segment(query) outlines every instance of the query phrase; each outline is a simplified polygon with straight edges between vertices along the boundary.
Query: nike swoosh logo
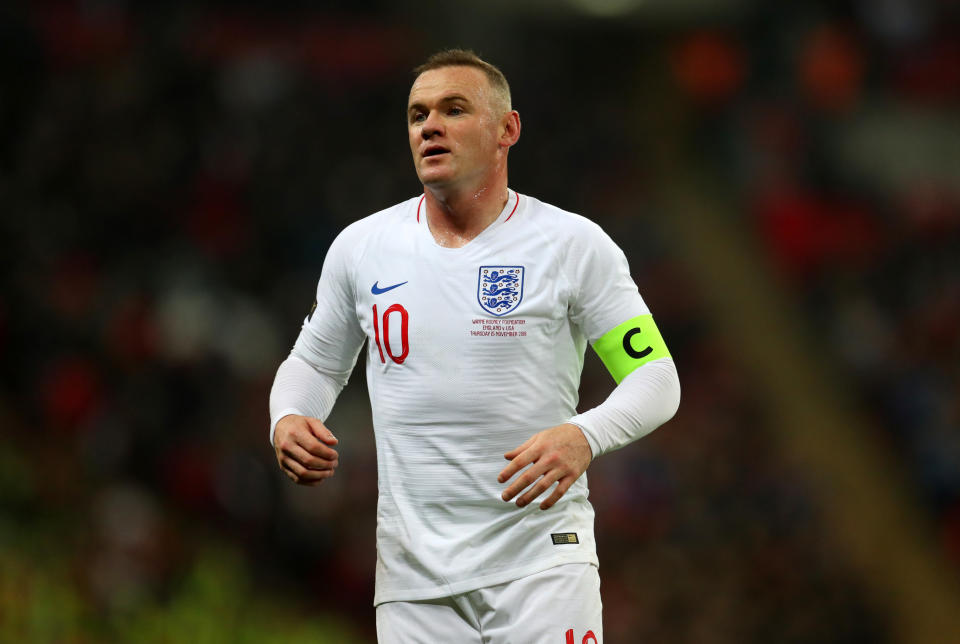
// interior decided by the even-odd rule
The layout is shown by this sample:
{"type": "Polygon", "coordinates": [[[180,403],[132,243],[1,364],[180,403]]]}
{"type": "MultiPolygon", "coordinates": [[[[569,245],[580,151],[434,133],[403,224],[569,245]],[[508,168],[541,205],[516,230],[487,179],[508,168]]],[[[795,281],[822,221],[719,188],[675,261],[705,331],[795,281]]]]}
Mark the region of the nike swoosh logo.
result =
{"type": "Polygon", "coordinates": [[[391,290],[408,283],[408,281],[403,282],[382,288],[378,287],[378,281],[371,287],[371,292],[375,295],[384,293],[391,290]]]}

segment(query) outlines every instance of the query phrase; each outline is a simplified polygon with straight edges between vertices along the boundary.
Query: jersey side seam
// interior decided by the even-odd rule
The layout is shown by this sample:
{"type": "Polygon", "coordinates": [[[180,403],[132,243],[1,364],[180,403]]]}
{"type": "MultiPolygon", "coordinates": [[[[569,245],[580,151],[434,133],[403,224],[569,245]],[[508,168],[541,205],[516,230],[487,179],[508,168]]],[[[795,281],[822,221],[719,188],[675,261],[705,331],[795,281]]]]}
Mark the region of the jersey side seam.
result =
{"type": "MultiPolygon", "coordinates": [[[[551,247],[558,258],[558,271],[562,274],[567,290],[572,291],[574,285],[567,272],[565,264],[569,253],[569,246],[560,244],[545,233],[542,228],[538,226],[533,226],[539,236],[551,247]],[[562,252],[557,251],[559,246],[562,252]]],[[[555,219],[560,219],[560,213],[556,211],[551,211],[555,219]]],[[[579,292],[575,294],[579,296],[579,292]]]]}
{"type": "MultiPolygon", "coordinates": [[[[573,298],[574,284],[567,273],[565,265],[569,254],[569,244],[563,246],[557,241],[551,239],[541,227],[535,225],[534,228],[538,234],[553,251],[557,258],[558,266],[558,273],[562,276],[565,283],[564,292],[573,298]]],[[[555,352],[553,356],[554,362],[551,372],[554,389],[558,389],[560,385],[559,380],[562,370],[558,368],[557,361],[558,357],[555,352]]],[[[570,318],[570,299],[567,299],[564,315],[566,316],[568,326],[575,324],[570,318]]],[[[544,210],[548,210],[555,219],[559,220],[562,216],[559,211],[545,207],[544,210]]],[[[576,413],[579,400],[579,385],[574,393],[575,402],[573,411],[576,413]]],[[[574,295],[579,298],[579,292],[574,295]]]]}

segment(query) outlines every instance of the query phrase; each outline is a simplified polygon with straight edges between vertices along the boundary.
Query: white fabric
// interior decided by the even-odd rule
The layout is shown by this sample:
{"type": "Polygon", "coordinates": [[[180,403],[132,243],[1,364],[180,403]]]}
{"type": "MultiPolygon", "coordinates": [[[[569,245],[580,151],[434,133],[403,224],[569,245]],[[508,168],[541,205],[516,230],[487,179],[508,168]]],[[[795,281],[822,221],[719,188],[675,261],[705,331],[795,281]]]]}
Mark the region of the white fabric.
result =
{"type": "MultiPolygon", "coordinates": [[[[461,249],[443,248],[435,243],[417,197],[352,224],[337,237],[327,255],[318,288],[316,312],[305,323],[291,355],[312,367],[302,375],[324,374],[338,384],[346,381],[364,339],[368,339],[366,371],[378,454],[379,488],[375,603],[449,596],[515,579],[565,563],[597,563],[586,475],[581,477],[555,506],[543,512],[535,502],[521,509],[502,500],[497,475],[506,463],[502,455],[542,429],[564,423],[574,416],[585,347],[621,322],[649,312],[631,279],[624,254],[595,223],[511,190],[505,209],[494,223],[461,249]],[[522,295],[516,308],[499,317],[483,309],[477,289],[482,267],[523,266],[522,295]],[[579,544],[553,545],[551,533],[577,533],[579,544]],[[406,343],[403,336],[404,311],[408,325],[406,343]],[[372,286],[386,290],[374,295],[372,286]]],[[[277,413],[327,413],[327,403],[311,402],[311,389],[333,391],[326,385],[289,387],[278,380],[273,392],[277,413]]],[[[583,420],[588,432],[602,432],[608,423],[599,416],[583,420]]],[[[597,439],[602,446],[621,442],[617,436],[597,439]]],[[[654,429],[649,419],[642,431],[654,429]]]]}
{"type": "Polygon", "coordinates": [[[580,427],[589,443],[594,457],[620,448],[649,433],[671,418],[677,411],[680,399],[680,386],[675,364],[671,358],[661,358],[642,365],[624,378],[603,404],[571,418],[569,422],[580,427]]]}
{"type": "Polygon", "coordinates": [[[295,355],[291,355],[279,366],[270,395],[270,414],[271,418],[269,439],[272,447],[277,422],[286,415],[295,414],[314,417],[324,422],[332,410],[335,400],[346,383],[349,372],[336,378],[312,367],[295,355]]]}
{"type": "Polygon", "coordinates": [[[577,644],[602,644],[603,640],[600,582],[596,566],[588,564],[567,564],[496,586],[482,588],[450,597],[412,602],[388,602],[379,605],[376,610],[378,644],[434,644],[438,643],[475,644],[563,644],[571,641],[577,644]]]}

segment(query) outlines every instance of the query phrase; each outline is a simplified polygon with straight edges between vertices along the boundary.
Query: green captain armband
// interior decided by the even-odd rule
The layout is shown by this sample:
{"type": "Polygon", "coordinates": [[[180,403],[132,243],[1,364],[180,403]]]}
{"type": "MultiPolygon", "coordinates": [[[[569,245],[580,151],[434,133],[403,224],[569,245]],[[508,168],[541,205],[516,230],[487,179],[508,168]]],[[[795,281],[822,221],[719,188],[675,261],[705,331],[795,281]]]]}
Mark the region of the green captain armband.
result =
{"type": "Polygon", "coordinates": [[[593,348],[618,384],[634,370],[650,361],[670,356],[663,339],[653,320],[652,315],[648,314],[636,317],[620,324],[605,334],[593,344],[593,348]]]}

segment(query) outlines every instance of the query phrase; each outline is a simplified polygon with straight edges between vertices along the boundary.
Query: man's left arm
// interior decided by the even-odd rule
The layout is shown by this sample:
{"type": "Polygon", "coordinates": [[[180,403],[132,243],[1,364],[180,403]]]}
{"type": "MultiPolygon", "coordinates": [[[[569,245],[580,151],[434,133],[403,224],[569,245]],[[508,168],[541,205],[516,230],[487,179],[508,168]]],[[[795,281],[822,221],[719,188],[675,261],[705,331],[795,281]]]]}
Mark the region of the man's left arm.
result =
{"type": "MultiPolygon", "coordinates": [[[[679,407],[680,393],[679,379],[673,359],[667,354],[640,362],[620,377],[618,385],[601,405],[571,418],[567,423],[538,432],[522,445],[504,455],[510,462],[497,478],[501,483],[507,481],[526,466],[533,464],[505,490],[502,496],[504,501],[509,501],[533,484],[531,488],[517,498],[517,506],[523,507],[540,496],[555,483],[559,484],[540,506],[543,511],[555,504],[587,468],[593,458],[626,445],[649,433],[673,417],[679,407]]],[[[593,347],[604,358],[597,341],[593,347]]],[[[635,353],[642,353],[652,346],[648,345],[635,353]]],[[[621,373],[625,366],[621,360],[621,373]]],[[[617,379],[617,372],[610,371],[617,379]]],[[[647,356],[656,356],[652,351],[647,356]]],[[[604,360],[610,369],[609,360],[604,360]]]]}
{"type": "Polygon", "coordinates": [[[590,224],[575,238],[567,265],[568,277],[575,288],[570,307],[571,321],[582,329],[618,385],[604,403],[584,413],[573,416],[567,423],[538,432],[523,444],[504,455],[511,462],[499,473],[498,482],[505,483],[523,469],[522,474],[508,486],[502,495],[504,501],[517,497],[518,507],[527,505],[556,483],[557,487],[539,506],[545,510],[555,504],[586,469],[596,456],[619,448],[649,433],[672,417],[679,406],[680,388],[676,367],[656,326],[631,277],[625,255],[596,224],[590,224]]]}
{"type": "Polygon", "coordinates": [[[637,316],[618,325],[606,333],[592,345],[618,385],[604,403],[595,408],[573,417],[568,421],[582,430],[594,457],[620,448],[649,433],[673,417],[679,407],[680,393],[679,380],[674,362],[651,314],[637,316]]]}

